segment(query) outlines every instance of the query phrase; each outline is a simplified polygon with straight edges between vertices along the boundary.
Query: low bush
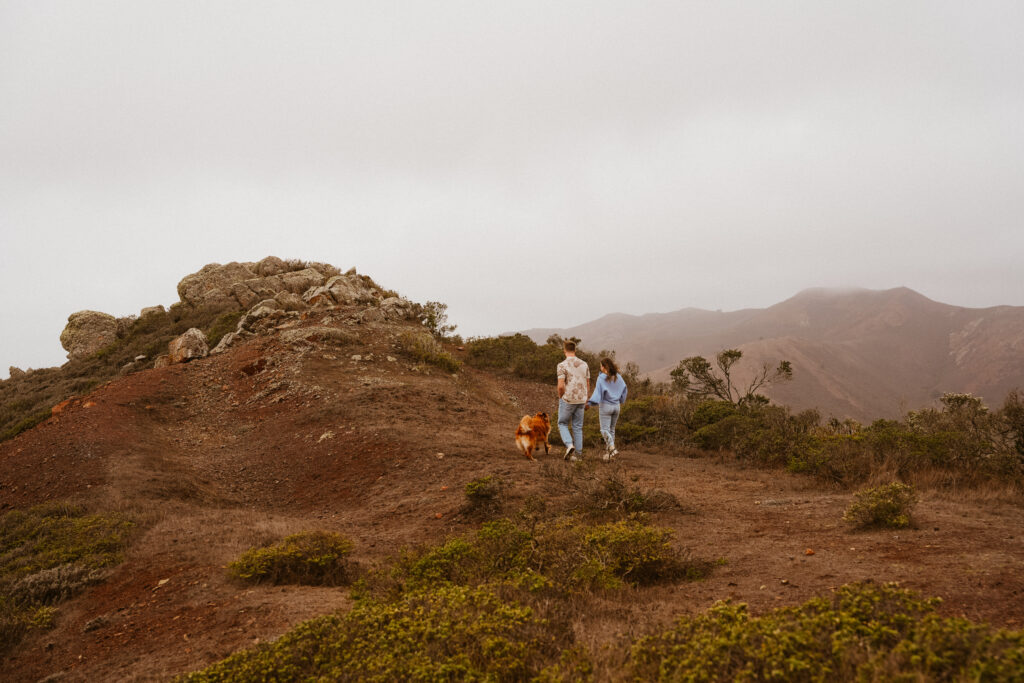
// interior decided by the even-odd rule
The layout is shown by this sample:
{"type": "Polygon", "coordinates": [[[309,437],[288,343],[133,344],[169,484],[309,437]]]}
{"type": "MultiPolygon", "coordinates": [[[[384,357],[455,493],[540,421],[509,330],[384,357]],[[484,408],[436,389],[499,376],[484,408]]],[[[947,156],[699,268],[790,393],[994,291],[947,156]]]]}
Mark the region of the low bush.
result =
{"type": "Polygon", "coordinates": [[[545,463],[542,467],[542,475],[549,481],[554,493],[570,493],[568,505],[574,513],[597,519],[685,509],[677,497],[670,493],[659,489],[643,487],[626,481],[621,465],[611,468],[603,465],[599,467],[562,467],[557,464],[545,463]]]}
{"type": "Polygon", "coordinates": [[[465,485],[464,492],[466,501],[461,511],[469,516],[482,517],[492,516],[500,512],[503,507],[509,483],[502,479],[491,475],[472,480],[465,485]]]}
{"type": "Polygon", "coordinates": [[[451,373],[457,372],[461,365],[432,335],[426,332],[406,332],[400,336],[400,348],[406,355],[419,362],[431,364],[451,373]]]}
{"type": "Polygon", "coordinates": [[[347,585],[354,578],[355,566],[349,557],[353,547],[352,542],[336,533],[315,531],[299,533],[289,536],[279,543],[265,547],[251,549],[227,566],[230,577],[244,582],[257,583],[320,585],[347,585]]]}
{"type": "Polygon", "coordinates": [[[54,614],[53,605],[72,596],[85,587],[102,580],[104,569],[120,561],[133,524],[117,516],[89,515],[79,508],[61,504],[50,504],[25,510],[11,511],[0,517],[0,653],[6,652],[16,645],[28,630],[49,628],[54,614]]]}
{"type": "Polygon", "coordinates": [[[699,616],[681,618],[671,630],[638,640],[631,649],[630,674],[637,680],[676,681],[969,680],[1017,680],[1024,667],[1024,632],[1001,631],[961,619],[942,618],[935,613],[936,600],[924,600],[894,584],[859,583],[840,587],[832,598],[815,598],[799,606],[776,610],[761,617],[750,616],[745,605],[721,601],[699,616]]]}
{"type": "Polygon", "coordinates": [[[392,601],[363,596],[349,613],[309,620],[273,642],[235,655],[203,671],[183,676],[178,680],[193,683],[208,681],[344,680],[382,681],[529,680],[540,674],[549,661],[557,661],[563,646],[571,642],[571,628],[566,623],[554,623],[538,616],[532,608],[503,598],[492,588],[449,585],[411,591],[392,601]]]}
{"type": "Polygon", "coordinates": [[[888,484],[860,491],[855,494],[856,500],[848,507],[843,516],[844,520],[861,529],[880,527],[895,528],[905,528],[912,523],[912,511],[919,499],[914,487],[898,482],[888,484]]]}
{"type": "Polygon", "coordinates": [[[643,585],[667,580],[699,578],[709,566],[672,547],[672,530],[648,525],[633,518],[597,526],[566,518],[549,522],[536,523],[529,527],[504,519],[488,523],[472,536],[454,538],[441,545],[406,552],[393,569],[392,578],[399,586],[427,587],[442,582],[468,586],[500,581],[534,589],[550,589],[562,595],[600,589],[615,589],[627,585],[643,585]]]}

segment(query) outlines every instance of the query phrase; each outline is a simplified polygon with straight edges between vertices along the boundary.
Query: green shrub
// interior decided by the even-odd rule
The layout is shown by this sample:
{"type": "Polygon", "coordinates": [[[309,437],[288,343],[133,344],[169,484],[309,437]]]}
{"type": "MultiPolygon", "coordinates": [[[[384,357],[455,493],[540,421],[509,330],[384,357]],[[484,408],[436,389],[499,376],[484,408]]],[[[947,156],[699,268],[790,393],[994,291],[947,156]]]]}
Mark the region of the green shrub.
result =
{"type": "Polygon", "coordinates": [[[80,508],[58,504],[49,504],[24,511],[14,510],[0,517],[0,582],[9,583],[38,572],[70,564],[88,569],[96,569],[108,566],[120,561],[132,523],[119,517],[87,514],[80,508]]]}
{"type": "Polygon", "coordinates": [[[671,630],[638,640],[631,649],[630,672],[637,680],[678,681],[965,680],[1013,680],[1024,668],[1024,633],[999,631],[959,619],[942,619],[934,611],[937,600],[924,600],[894,584],[861,583],[842,586],[831,599],[815,598],[799,606],[779,609],[760,617],[750,617],[745,605],[720,602],[696,618],[681,618],[671,630]]]}
{"type": "Polygon", "coordinates": [[[555,382],[556,365],[565,358],[560,344],[549,343],[542,346],[535,343],[528,336],[521,334],[507,336],[472,339],[466,344],[466,363],[472,367],[487,368],[503,371],[522,377],[544,381],[555,382]]]}
{"type": "Polygon", "coordinates": [[[464,490],[466,502],[461,510],[465,513],[472,516],[486,516],[493,515],[501,510],[509,484],[500,478],[493,476],[485,476],[471,481],[466,484],[464,490]]]}
{"type": "Polygon", "coordinates": [[[11,511],[0,517],[0,654],[12,649],[29,630],[50,628],[54,613],[52,605],[73,596],[84,587],[102,580],[103,569],[120,561],[133,524],[116,516],[88,515],[79,508],[61,504],[49,504],[22,511],[11,511]]]}
{"type": "Polygon", "coordinates": [[[239,322],[245,313],[243,310],[225,312],[218,317],[208,329],[204,331],[210,349],[215,348],[224,335],[235,331],[239,322]]]}
{"type": "Polygon", "coordinates": [[[352,541],[334,533],[315,531],[295,534],[287,537],[280,543],[266,547],[251,549],[227,566],[229,575],[238,580],[253,583],[267,582],[277,584],[329,585],[345,585],[351,582],[356,567],[348,557],[353,547],[352,541]]]}
{"type": "Polygon", "coordinates": [[[598,514],[611,511],[623,514],[677,510],[682,508],[677,498],[670,493],[657,489],[644,489],[638,486],[628,484],[622,477],[621,471],[615,470],[609,475],[590,481],[588,485],[584,485],[574,499],[578,504],[577,508],[588,514],[598,514]]]}
{"type": "Polygon", "coordinates": [[[274,642],[233,656],[203,671],[185,676],[178,680],[193,682],[268,681],[291,680],[435,681],[475,680],[512,681],[528,680],[539,673],[546,664],[558,658],[563,644],[571,640],[571,629],[565,623],[552,623],[538,616],[532,608],[502,598],[491,588],[446,585],[408,592],[392,602],[363,597],[348,614],[326,616],[303,623],[274,642]]]}
{"type": "Polygon", "coordinates": [[[393,569],[392,577],[400,586],[427,587],[443,582],[465,585],[506,582],[530,589],[551,589],[560,595],[600,589],[616,589],[628,585],[648,584],[666,580],[699,578],[707,569],[707,563],[696,561],[672,546],[672,530],[653,526],[631,519],[593,526],[571,518],[536,524],[529,528],[504,519],[484,524],[479,531],[468,537],[453,538],[441,545],[406,552],[393,569]]]}
{"type": "Polygon", "coordinates": [[[716,400],[705,400],[698,403],[693,412],[691,417],[690,426],[695,431],[719,422],[737,413],[739,409],[736,405],[731,402],[716,400]]]}
{"type": "Polygon", "coordinates": [[[426,332],[406,332],[400,336],[400,347],[405,354],[417,361],[434,365],[450,373],[456,373],[461,365],[433,336],[426,332]]]}
{"type": "Polygon", "coordinates": [[[855,494],[856,499],[845,511],[843,519],[858,528],[884,527],[893,528],[905,528],[911,524],[911,513],[918,500],[914,487],[898,482],[888,484],[860,491],[855,494]]]}

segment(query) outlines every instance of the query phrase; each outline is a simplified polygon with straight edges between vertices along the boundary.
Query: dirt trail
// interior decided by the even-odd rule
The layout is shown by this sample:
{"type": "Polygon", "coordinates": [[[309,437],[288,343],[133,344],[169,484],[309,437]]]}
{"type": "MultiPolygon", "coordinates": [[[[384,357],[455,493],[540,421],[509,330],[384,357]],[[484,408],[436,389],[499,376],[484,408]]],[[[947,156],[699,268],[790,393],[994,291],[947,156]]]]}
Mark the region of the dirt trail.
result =
{"type": "MultiPolygon", "coordinates": [[[[556,499],[564,463],[555,454],[529,463],[516,452],[511,436],[521,414],[554,409],[553,388],[463,368],[455,377],[400,356],[394,328],[369,325],[354,328],[359,344],[340,347],[256,339],[221,356],[126,377],[104,386],[54,419],[0,446],[0,506],[17,507],[73,496],[99,507],[121,509],[141,520],[145,528],[108,580],[60,606],[55,629],[28,639],[0,669],[3,680],[34,681],[61,671],[67,681],[159,680],[207,665],[234,651],[278,635],[300,621],[350,604],[346,590],[296,587],[241,587],[226,580],[224,566],[248,547],[308,528],[335,530],[354,539],[356,560],[368,567],[386,560],[404,546],[433,541],[474,528],[460,513],[465,483],[483,475],[499,475],[512,483],[516,501],[532,495],[556,499]]],[[[728,597],[749,603],[754,612],[797,603],[853,580],[895,581],[944,600],[942,611],[1019,629],[1024,624],[1024,509],[1007,504],[961,502],[926,492],[918,509],[917,530],[851,533],[840,520],[851,495],[827,490],[805,477],[743,468],[718,458],[690,459],[657,449],[624,449],[618,463],[585,463],[581,470],[595,477],[615,471],[625,481],[675,494],[686,510],[654,515],[654,522],[675,528],[677,542],[699,558],[721,561],[705,581],[640,590],[634,599],[611,606],[616,619],[597,619],[580,637],[591,645],[650,628],[728,597]]]]}

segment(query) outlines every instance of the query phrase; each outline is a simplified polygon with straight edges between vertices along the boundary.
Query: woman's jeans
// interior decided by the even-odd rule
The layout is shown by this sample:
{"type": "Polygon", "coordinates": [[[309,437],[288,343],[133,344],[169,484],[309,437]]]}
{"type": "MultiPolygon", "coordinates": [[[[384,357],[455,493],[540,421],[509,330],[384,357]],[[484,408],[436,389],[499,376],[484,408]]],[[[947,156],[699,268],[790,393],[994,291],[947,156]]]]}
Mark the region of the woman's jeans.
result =
{"type": "Polygon", "coordinates": [[[582,454],[583,448],[583,427],[585,403],[577,404],[570,404],[560,398],[558,409],[558,426],[561,439],[566,446],[572,445],[578,454],[582,454]],[[570,424],[572,432],[570,436],[570,424]]]}
{"type": "Polygon", "coordinates": [[[619,404],[605,403],[601,403],[599,407],[599,417],[600,431],[603,438],[608,449],[611,450],[615,448],[615,428],[620,415],[621,406],[619,404]]]}

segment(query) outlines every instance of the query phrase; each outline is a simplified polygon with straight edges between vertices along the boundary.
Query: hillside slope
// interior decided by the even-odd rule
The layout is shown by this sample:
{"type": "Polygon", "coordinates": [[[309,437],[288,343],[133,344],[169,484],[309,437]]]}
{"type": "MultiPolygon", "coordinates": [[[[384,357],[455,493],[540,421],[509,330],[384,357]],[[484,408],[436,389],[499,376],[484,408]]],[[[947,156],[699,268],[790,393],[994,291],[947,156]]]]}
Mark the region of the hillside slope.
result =
{"type": "Polygon", "coordinates": [[[685,309],[671,313],[630,316],[617,313],[573,328],[526,330],[533,339],[541,342],[553,333],[581,338],[588,349],[614,349],[621,360],[636,361],[643,371],[662,381],[681,359],[694,355],[710,356],[725,348],[739,348],[745,353],[747,367],[788,358],[794,365],[794,381],[770,390],[773,399],[798,409],[819,408],[824,414],[863,420],[899,416],[903,411],[929,405],[944,392],[968,392],[982,397],[991,404],[998,404],[1011,389],[1024,386],[1024,307],[962,308],[935,302],[905,287],[882,291],[810,289],[766,309],[719,312],[685,309]]]}
{"type": "Polygon", "coordinates": [[[235,651],[277,636],[301,620],[351,604],[346,590],[289,586],[243,587],[228,581],[223,567],[247,548],[305,528],[339,531],[355,541],[355,558],[366,567],[394,556],[401,547],[439,539],[475,527],[461,512],[464,484],[483,475],[497,475],[512,484],[513,505],[554,504],[568,495],[571,478],[610,476],[674,494],[684,509],[657,514],[657,522],[675,528],[677,541],[698,557],[722,559],[710,577],[700,582],[657,586],[606,601],[576,628],[579,642],[595,651],[627,633],[630,637],[728,597],[749,603],[755,613],[803,600],[855,579],[895,580],[945,600],[943,611],[1004,625],[1024,624],[1024,580],[1017,570],[1024,560],[1024,549],[1014,540],[1024,522],[1021,508],[931,497],[922,502],[920,530],[850,534],[839,521],[849,497],[785,474],[747,470],[717,459],[685,459],[670,452],[624,451],[618,464],[589,463],[575,471],[554,454],[529,463],[515,451],[511,436],[522,413],[554,409],[553,387],[464,368],[452,375],[403,353],[405,335],[421,332],[414,322],[360,322],[358,306],[316,311],[212,357],[121,377],[76,400],[47,421],[0,445],[0,510],[23,508],[49,500],[74,499],[96,509],[116,509],[140,521],[142,529],[124,561],[108,578],[60,607],[54,629],[29,638],[0,667],[3,680],[32,681],[60,672],[67,681],[159,680],[205,666],[235,651]]]}

